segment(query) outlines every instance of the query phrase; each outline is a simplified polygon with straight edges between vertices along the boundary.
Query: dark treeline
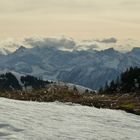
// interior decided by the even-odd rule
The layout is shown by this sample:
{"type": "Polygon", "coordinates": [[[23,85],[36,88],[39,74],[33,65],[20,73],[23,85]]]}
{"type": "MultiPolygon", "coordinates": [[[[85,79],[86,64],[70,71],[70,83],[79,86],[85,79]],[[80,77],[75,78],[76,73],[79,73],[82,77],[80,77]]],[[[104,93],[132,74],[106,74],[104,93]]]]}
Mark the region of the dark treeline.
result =
{"type": "Polygon", "coordinates": [[[15,76],[11,73],[8,73],[0,75],[0,90],[3,91],[8,90],[6,91],[15,90],[21,90],[22,88],[15,76]]]}
{"type": "Polygon", "coordinates": [[[29,86],[30,86],[34,89],[36,89],[45,88],[46,86],[47,85],[51,83],[49,81],[45,81],[40,79],[33,76],[28,75],[26,76],[21,76],[21,81],[24,85],[25,88],[29,86]]]}
{"type": "Polygon", "coordinates": [[[140,92],[140,68],[136,67],[132,68],[134,67],[132,67],[128,69],[124,72],[118,77],[116,78],[118,79],[111,81],[108,85],[108,83],[107,81],[105,87],[101,88],[99,91],[99,93],[105,93],[109,94],[120,93],[122,94],[125,93],[123,94],[127,93],[140,92]]]}
{"type": "Polygon", "coordinates": [[[9,72],[10,73],[2,74],[0,76],[0,91],[7,91],[22,90],[24,88],[32,87],[32,89],[38,89],[46,87],[49,84],[51,83],[49,81],[45,81],[40,79],[33,76],[28,75],[26,76],[21,76],[20,79],[21,82],[18,81],[16,77],[16,76],[9,72]]]}

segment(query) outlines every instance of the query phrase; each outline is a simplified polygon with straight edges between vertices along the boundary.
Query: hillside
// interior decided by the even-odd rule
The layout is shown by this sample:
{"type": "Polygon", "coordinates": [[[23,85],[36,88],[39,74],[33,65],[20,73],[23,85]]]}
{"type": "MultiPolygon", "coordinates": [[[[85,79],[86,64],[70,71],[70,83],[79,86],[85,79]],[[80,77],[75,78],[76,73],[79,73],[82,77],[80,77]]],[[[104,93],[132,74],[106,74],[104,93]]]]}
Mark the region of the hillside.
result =
{"type": "Polygon", "coordinates": [[[21,80],[22,86],[21,86],[16,78],[11,73],[7,73],[0,76],[1,88],[0,93],[0,97],[3,97],[12,99],[28,101],[49,102],[59,101],[64,103],[68,102],[82,104],[80,105],[93,106],[99,108],[119,109],[124,110],[127,112],[135,114],[140,115],[140,90],[138,85],[139,85],[139,74],[140,69],[138,68],[131,68],[125,72],[121,74],[120,78],[121,80],[120,81],[116,80],[117,82],[116,84],[112,84],[113,82],[109,85],[106,86],[105,89],[97,93],[87,88],[88,89],[74,85],[71,85],[63,83],[53,83],[46,81],[44,81],[32,76],[21,76],[21,80]]]}
{"type": "Polygon", "coordinates": [[[33,76],[28,75],[26,76],[21,76],[8,72],[10,73],[1,74],[0,77],[0,91],[4,91],[2,92],[9,91],[19,91],[26,90],[39,89],[47,87],[47,85],[51,84],[52,82],[47,81],[43,80],[40,79],[33,76]]]}
{"type": "Polygon", "coordinates": [[[132,93],[140,93],[140,68],[136,67],[132,68],[132,67],[128,69],[119,76],[118,76],[116,80],[111,81],[110,83],[106,83],[105,87],[101,88],[100,91],[102,93],[113,94],[117,94],[117,93],[121,94],[132,93]]]}

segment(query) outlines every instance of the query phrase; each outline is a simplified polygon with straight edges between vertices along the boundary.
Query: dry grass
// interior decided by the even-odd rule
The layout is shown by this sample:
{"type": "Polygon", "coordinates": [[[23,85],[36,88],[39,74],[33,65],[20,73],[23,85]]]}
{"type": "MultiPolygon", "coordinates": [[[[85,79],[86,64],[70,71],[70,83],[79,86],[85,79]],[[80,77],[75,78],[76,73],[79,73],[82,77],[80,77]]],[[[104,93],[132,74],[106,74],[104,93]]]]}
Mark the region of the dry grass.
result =
{"type": "Polygon", "coordinates": [[[135,114],[140,115],[140,94],[134,94],[116,95],[106,95],[108,94],[102,95],[98,94],[84,93],[82,94],[77,91],[73,90],[69,90],[67,87],[61,86],[63,87],[58,86],[54,86],[56,87],[37,90],[36,90],[25,92],[21,91],[13,92],[8,92],[0,93],[0,97],[2,97],[19,100],[29,101],[48,102],[60,101],[61,102],[69,102],[81,104],[81,105],[94,106],[98,108],[102,108],[117,109],[125,110],[127,112],[135,114]]]}

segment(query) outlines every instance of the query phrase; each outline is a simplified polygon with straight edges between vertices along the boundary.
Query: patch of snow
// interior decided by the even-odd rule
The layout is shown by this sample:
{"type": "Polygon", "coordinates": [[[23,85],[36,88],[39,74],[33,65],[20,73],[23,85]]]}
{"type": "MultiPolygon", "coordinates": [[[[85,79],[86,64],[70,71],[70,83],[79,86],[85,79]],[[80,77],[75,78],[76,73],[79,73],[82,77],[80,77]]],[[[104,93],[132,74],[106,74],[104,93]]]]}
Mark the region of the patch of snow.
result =
{"type": "Polygon", "coordinates": [[[0,139],[3,140],[20,140],[72,140],[70,139],[79,140],[92,140],[94,139],[99,140],[103,140],[107,139],[108,140],[139,140],[140,136],[140,116],[135,115],[126,113],[122,111],[118,111],[106,109],[99,109],[92,107],[83,106],[75,104],[65,104],[57,102],[53,103],[49,103],[27,102],[11,100],[3,98],[0,98],[0,112],[1,110],[0,119],[0,139]]]}

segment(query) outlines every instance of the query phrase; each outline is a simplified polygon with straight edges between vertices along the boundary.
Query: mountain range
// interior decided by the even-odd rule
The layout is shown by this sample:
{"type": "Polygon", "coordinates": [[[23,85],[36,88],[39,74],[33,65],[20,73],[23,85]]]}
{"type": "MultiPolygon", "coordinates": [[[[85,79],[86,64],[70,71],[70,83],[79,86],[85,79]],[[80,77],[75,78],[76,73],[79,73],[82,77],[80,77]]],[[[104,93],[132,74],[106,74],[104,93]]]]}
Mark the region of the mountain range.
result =
{"type": "MultiPolygon", "coordinates": [[[[28,48],[25,46],[20,46],[17,50],[13,52],[5,51],[5,54],[1,53],[0,56],[0,73],[5,72],[14,72],[27,75],[32,75],[49,80],[57,81],[61,81],[80,85],[96,90],[103,86],[106,82],[114,79],[121,73],[131,66],[140,66],[140,48],[136,47],[131,50],[132,51],[126,52],[121,52],[111,48],[103,50],[97,50],[93,49],[81,50],[74,49],[71,51],[63,50],[63,45],[67,45],[70,49],[75,45],[73,41],[63,40],[59,44],[54,40],[49,41],[51,42],[41,45],[38,43],[32,44],[33,48],[28,48]]],[[[29,39],[28,42],[32,42],[29,39]]]]}

